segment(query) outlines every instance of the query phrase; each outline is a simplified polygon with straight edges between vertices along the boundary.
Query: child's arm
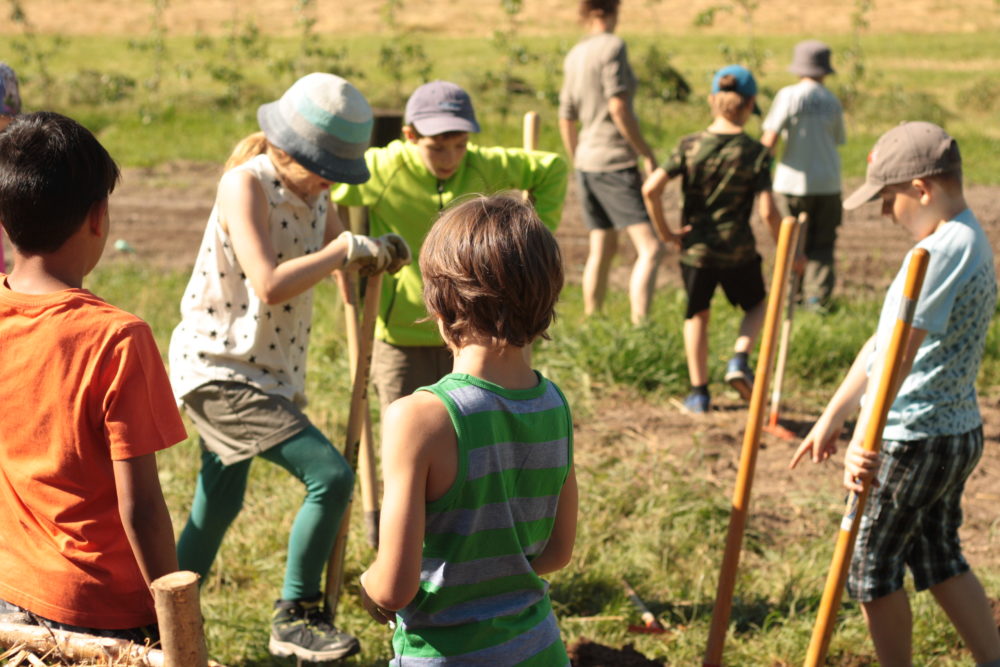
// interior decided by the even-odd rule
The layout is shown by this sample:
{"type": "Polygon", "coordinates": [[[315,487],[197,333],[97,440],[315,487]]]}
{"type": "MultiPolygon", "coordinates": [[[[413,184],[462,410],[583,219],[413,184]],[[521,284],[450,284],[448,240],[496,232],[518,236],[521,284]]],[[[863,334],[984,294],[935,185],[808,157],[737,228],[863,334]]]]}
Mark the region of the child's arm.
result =
{"type": "Polygon", "coordinates": [[[875,342],[874,335],[862,347],[851,366],[847,375],[838,388],[823,412],[793,456],[788,468],[794,468],[807,453],[811,452],[813,461],[817,463],[824,461],[837,451],[836,443],[848,418],[858,407],[868,382],[866,367],[867,361],[875,342]]]}
{"type": "Polygon", "coordinates": [[[676,235],[668,226],[663,212],[662,195],[665,188],[670,179],[670,175],[660,166],[652,172],[645,180],[642,187],[642,194],[646,209],[654,225],[654,228],[663,242],[672,244],[680,248],[681,237],[690,230],[690,226],[683,227],[676,235]]]}
{"type": "Polygon", "coordinates": [[[767,225],[776,244],[779,236],[781,221],[781,217],[774,200],[772,191],[770,189],[759,192],[757,200],[758,208],[758,214],[767,225]]]}
{"type": "Polygon", "coordinates": [[[759,140],[762,145],[768,148],[772,156],[776,155],[778,143],[779,143],[779,137],[778,133],[772,130],[765,130],[759,140]]]}
{"type": "Polygon", "coordinates": [[[645,141],[640,128],[638,119],[628,103],[625,95],[613,95],[608,102],[609,114],[616,127],[633,149],[643,160],[643,171],[648,174],[655,170],[657,165],[653,151],[645,141]]]}
{"type": "Polygon", "coordinates": [[[566,480],[560,494],[553,529],[548,542],[545,547],[531,562],[532,568],[537,574],[542,575],[559,570],[566,566],[571,559],[575,541],[578,510],[578,489],[575,473],[575,468],[571,466],[566,480]]]}
{"type": "Polygon", "coordinates": [[[178,565],[171,521],[159,482],[155,454],[151,453],[133,458],[113,461],[113,471],[121,520],[132,550],[147,585],[163,575],[177,571],[178,565]]]}
{"type": "Polygon", "coordinates": [[[453,484],[457,461],[457,443],[453,425],[443,403],[430,392],[418,392],[392,403],[383,417],[382,453],[384,489],[380,523],[380,541],[376,559],[361,577],[362,599],[366,608],[376,621],[384,623],[391,619],[391,612],[404,608],[418,592],[425,524],[425,504],[453,484]]]}
{"type": "MultiPolygon", "coordinates": [[[[886,359],[883,357],[879,362],[878,372],[873,372],[867,381],[866,394],[872,399],[867,401],[859,418],[845,457],[844,486],[849,490],[861,493],[864,480],[872,478],[877,472],[879,464],[879,455],[865,450],[863,445],[874,397],[878,387],[886,359]]],[[[903,349],[903,354],[898,371],[890,387],[887,404],[891,406],[904,380],[910,373],[917,353],[927,334],[926,330],[913,327],[903,349]]]]}
{"type": "MultiPolygon", "coordinates": [[[[245,171],[231,171],[223,175],[219,187],[218,203],[221,219],[231,237],[234,252],[256,293],[267,304],[282,303],[308,290],[336,269],[341,269],[352,263],[372,260],[381,261],[379,245],[365,237],[341,235],[330,240],[317,252],[278,262],[268,227],[269,207],[264,191],[253,175],[245,171]]],[[[328,210],[327,229],[338,223],[336,213],[328,210]]]]}
{"type": "Polygon", "coordinates": [[[561,138],[568,157],[569,162],[573,163],[578,142],[579,132],[579,125],[578,121],[566,118],[559,118],[559,126],[561,138]]]}

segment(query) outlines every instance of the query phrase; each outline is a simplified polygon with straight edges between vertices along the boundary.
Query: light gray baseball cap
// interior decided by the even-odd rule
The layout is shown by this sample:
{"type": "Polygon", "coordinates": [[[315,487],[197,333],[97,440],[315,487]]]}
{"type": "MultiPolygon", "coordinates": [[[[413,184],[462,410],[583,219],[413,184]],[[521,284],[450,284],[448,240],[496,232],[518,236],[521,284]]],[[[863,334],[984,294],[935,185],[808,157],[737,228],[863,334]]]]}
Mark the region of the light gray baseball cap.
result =
{"type": "Polygon", "coordinates": [[[453,131],[476,133],[480,132],[480,127],[477,121],[471,99],[467,92],[455,83],[437,80],[419,86],[410,97],[406,105],[404,123],[413,127],[423,136],[433,136],[453,131]]]}
{"type": "Polygon", "coordinates": [[[904,122],[881,136],[867,157],[868,164],[865,183],[844,200],[843,207],[850,210],[876,198],[886,186],[906,182],[914,179],[961,170],[961,158],[957,142],[940,127],[931,122],[904,122]]]}
{"type": "Polygon", "coordinates": [[[814,40],[805,40],[795,45],[793,55],[793,61],[787,70],[796,75],[810,77],[820,77],[835,73],[831,63],[831,48],[822,41],[814,40]]]}

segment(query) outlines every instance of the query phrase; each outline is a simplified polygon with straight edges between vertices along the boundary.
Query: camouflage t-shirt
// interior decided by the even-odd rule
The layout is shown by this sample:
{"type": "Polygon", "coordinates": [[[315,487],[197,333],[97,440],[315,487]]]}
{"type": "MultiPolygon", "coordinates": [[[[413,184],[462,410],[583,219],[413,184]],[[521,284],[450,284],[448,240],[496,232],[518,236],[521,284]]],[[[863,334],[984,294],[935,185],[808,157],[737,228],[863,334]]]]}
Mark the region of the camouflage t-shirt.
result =
{"type": "Polygon", "coordinates": [[[743,265],[758,258],[750,220],[756,193],[771,189],[770,170],[772,158],[767,148],[744,133],[722,134],[701,131],[681,139],[671,156],[662,166],[670,177],[681,176],[683,205],[681,225],[691,225],[691,231],[683,237],[681,262],[691,266],[709,268],[731,268],[743,265]]]}

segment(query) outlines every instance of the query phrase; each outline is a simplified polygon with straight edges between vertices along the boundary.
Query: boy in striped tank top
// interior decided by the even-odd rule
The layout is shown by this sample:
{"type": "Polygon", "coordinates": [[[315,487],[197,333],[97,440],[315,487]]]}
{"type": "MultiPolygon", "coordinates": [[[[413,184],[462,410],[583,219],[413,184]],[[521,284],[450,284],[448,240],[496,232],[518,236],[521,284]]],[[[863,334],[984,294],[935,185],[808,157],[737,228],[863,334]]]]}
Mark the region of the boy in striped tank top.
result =
{"type": "Polygon", "coordinates": [[[548,328],[563,281],[561,257],[555,240],[530,206],[508,195],[472,198],[446,211],[428,234],[421,252],[425,304],[454,355],[453,373],[390,405],[383,418],[384,487],[379,550],[375,561],[361,577],[363,604],[377,622],[397,621],[392,665],[569,665],[542,575],[565,567],[571,556],[576,530],[578,495],[572,460],[572,422],[566,399],[555,385],[530,368],[526,348],[548,328]]]}

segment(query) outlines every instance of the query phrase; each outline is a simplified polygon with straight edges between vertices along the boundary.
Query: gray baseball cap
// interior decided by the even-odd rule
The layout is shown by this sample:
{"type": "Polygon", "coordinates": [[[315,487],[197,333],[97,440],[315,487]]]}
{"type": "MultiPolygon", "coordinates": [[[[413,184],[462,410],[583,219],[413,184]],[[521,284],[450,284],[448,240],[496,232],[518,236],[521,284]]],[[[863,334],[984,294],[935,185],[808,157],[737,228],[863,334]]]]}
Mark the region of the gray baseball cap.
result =
{"type": "Polygon", "coordinates": [[[886,186],[943,173],[953,172],[961,168],[961,158],[957,142],[940,127],[932,123],[918,121],[914,122],[904,122],[881,136],[867,157],[868,164],[865,183],[848,197],[842,204],[845,209],[853,209],[877,197],[886,186]]]}
{"type": "Polygon", "coordinates": [[[456,84],[441,80],[437,80],[418,87],[410,97],[405,108],[405,124],[413,126],[422,136],[433,136],[449,132],[465,132],[478,133],[480,130],[470,97],[466,91],[456,84]]]}
{"type": "Polygon", "coordinates": [[[805,40],[795,45],[793,55],[793,60],[787,71],[799,76],[814,77],[820,77],[835,73],[831,65],[831,48],[822,41],[814,40],[805,40]]]}

